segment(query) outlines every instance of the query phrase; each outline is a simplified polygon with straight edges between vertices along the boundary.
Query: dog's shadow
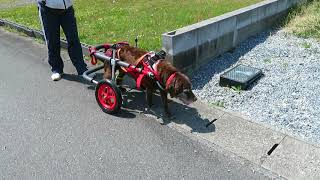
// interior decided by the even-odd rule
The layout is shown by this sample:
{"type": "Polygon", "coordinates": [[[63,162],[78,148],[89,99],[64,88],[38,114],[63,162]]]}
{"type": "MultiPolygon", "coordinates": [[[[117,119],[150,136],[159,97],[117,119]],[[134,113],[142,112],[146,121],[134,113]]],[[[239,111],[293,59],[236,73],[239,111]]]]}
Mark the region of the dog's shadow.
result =
{"type": "Polygon", "coordinates": [[[163,106],[160,95],[156,94],[153,97],[153,106],[149,109],[146,104],[145,96],[145,92],[135,90],[131,90],[131,91],[124,93],[123,100],[123,109],[134,110],[149,116],[156,118],[158,122],[164,125],[171,123],[175,123],[183,126],[184,129],[190,130],[190,132],[206,133],[215,132],[215,126],[212,122],[215,120],[210,120],[206,118],[202,118],[201,116],[195,108],[187,106],[172,100],[170,100],[169,105],[169,109],[173,117],[166,117],[165,115],[163,106]]]}
{"type": "MultiPolygon", "coordinates": [[[[137,113],[144,114],[147,116],[155,118],[160,123],[164,125],[171,123],[172,122],[184,126],[184,129],[190,129],[190,132],[207,133],[214,132],[215,130],[214,120],[210,120],[206,118],[202,118],[201,116],[195,108],[187,106],[177,102],[170,100],[169,105],[169,109],[172,114],[172,117],[166,117],[164,114],[163,104],[162,103],[159,94],[153,95],[153,106],[149,109],[146,102],[145,96],[145,92],[141,91],[135,89],[135,83],[132,79],[127,76],[125,76],[123,84],[125,84],[126,92],[122,92],[122,110],[114,116],[125,118],[135,118],[137,113]]],[[[95,79],[102,79],[102,73],[96,73],[95,79]]],[[[95,85],[91,84],[87,88],[91,90],[95,90],[95,85]]]]}

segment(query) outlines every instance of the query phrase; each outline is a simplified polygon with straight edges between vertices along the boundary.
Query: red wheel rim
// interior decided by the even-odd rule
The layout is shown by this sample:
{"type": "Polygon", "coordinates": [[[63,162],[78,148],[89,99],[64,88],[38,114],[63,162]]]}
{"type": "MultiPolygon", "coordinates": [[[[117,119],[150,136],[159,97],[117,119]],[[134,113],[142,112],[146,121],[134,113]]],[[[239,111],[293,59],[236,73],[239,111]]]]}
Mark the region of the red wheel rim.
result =
{"type": "Polygon", "coordinates": [[[107,109],[111,109],[111,110],[115,108],[117,101],[116,95],[114,90],[109,86],[105,84],[103,84],[99,87],[98,92],[98,98],[100,103],[103,107],[107,109]]]}

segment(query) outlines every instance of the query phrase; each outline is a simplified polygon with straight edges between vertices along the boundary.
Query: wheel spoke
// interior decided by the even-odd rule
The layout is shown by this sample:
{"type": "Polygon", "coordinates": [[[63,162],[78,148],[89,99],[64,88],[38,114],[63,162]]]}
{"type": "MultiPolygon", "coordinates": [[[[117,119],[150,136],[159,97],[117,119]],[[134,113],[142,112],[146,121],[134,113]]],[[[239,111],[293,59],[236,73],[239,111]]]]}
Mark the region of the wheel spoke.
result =
{"type": "Polygon", "coordinates": [[[107,99],[109,95],[107,93],[103,92],[102,91],[102,95],[105,100],[106,97],[107,99]]]}
{"type": "Polygon", "coordinates": [[[103,91],[104,93],[108,94],[109,90],[108,86],[107,88],[106,86],[103,91]]]}
{"type": "Polygon", "coordinates": [[[110,98],[108,100],[108,105],[111,106],[112,106],[113,103],[112,102],[110,98]]]}
{"type": "Polygon", "coordinates": [[[113,104],[114,104],[115,100],[114,97],[110,97],[110,103],[113,104]]]}

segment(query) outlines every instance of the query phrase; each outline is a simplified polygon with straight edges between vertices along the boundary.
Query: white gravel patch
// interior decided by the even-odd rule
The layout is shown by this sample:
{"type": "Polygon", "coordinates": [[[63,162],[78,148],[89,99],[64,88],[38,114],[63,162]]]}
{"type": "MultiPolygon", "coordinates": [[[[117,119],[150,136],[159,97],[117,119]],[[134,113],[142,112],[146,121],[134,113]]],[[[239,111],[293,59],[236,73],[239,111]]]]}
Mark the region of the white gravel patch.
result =
{"type": "Polygon", "coordinates": [[[201,99],[211,104],[222,106],[228,110],[239,112],[248,117],[253,121],[265,124],[285,133],[316,144],[320,144],[320,43],[315,40],[299,38],[292,35],[288,34],[282,30],[275,32],[264,32],[248,40],[240,45],[231,53],[227,53],[220,57],[215,59],[198,70],[192,79],[196,95],[201,99]],[[250,90],[238,92],[232,89],[219,86],[219,78],[221,74],[239,64],[249,65],[256,68],[262,69],[264,76],[250,90]]]}

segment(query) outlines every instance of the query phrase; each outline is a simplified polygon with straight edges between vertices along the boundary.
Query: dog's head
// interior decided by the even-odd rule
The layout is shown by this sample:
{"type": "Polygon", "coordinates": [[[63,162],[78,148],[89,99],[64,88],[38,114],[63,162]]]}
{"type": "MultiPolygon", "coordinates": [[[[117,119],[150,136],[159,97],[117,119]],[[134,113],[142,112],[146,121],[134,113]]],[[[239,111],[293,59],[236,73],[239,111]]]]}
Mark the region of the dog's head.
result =
{"type": "Polygon", "coordinates": [[[191,82],[188,77],[180,72],[176,72],[176,74],[175,76],[170,83],[167,88],[168,93],[169,93],[172,98],[176,98],[183,102],[184,104],[188,105],[197,100],[197,99],[193,92],[192,91],[192,87],[191,82]]]}

